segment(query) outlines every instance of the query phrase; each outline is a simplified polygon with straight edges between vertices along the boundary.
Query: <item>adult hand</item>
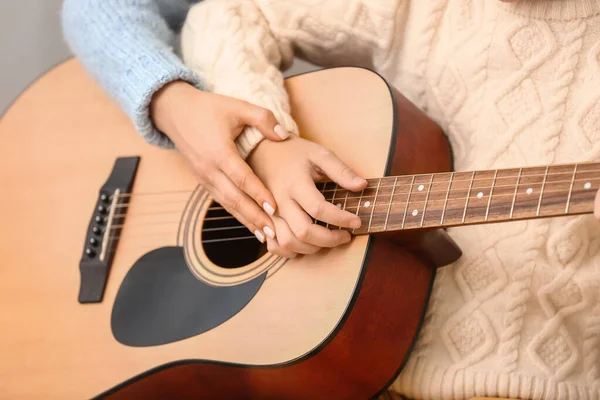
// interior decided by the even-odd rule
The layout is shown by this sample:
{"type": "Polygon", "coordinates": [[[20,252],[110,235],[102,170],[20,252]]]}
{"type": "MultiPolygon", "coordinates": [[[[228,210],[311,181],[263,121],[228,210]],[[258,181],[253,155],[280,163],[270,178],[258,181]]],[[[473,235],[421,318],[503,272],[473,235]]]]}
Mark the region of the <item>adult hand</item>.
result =
{"type": "Polygon", "coordinates": [[[263,244],[267,238],[274,238],[276,230],[271,217],[277,208],[274,197],[239,154],[234,141],[243,131],[246,126],[256,127],[267,140],[280,141],[290,136],[278,123],[272,112],[268,110],[237,99],[199,90],[186,82],[178,81],[168,84],[155,94],[151,106],[152,119],[158,129],[168,135],[177,148],[192,165],[202,185],[218,203],[256,235],[263,244]]]}

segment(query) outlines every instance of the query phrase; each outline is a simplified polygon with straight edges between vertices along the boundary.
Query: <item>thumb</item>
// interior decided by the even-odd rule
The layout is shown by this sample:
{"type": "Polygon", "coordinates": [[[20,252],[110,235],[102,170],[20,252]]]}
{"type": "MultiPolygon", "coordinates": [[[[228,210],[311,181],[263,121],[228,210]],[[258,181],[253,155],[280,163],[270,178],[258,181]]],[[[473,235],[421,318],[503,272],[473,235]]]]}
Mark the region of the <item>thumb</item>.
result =
{"type": "Polygon", "coordinates": [[[273,141],[281,141],[286,139],[291,135],[277,120],[273,112],[265,108],[254,105],[248,102],[242,102],[239,112],[239,115],[242,123],[246,125],[251,126],[259,130],[262,135],[266,138],[273,141]]]}

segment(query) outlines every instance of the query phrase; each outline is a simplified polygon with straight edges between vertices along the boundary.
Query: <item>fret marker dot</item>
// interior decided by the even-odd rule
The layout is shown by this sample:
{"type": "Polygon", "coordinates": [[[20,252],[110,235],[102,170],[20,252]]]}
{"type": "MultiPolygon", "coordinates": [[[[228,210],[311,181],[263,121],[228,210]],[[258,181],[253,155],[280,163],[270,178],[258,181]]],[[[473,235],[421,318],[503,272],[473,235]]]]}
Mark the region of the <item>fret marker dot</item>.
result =
{"type": "Polygon", "coordinates": [[[412,211],[412,215],[415,216],[419,215],[418,214],[418,209],[417,211],[416,209],[412,211]]]}
{"type": "Polygon", "coordinates": [[[484,196],[484,193],[483,192],[479,192],[477,195],[477,198],[480,199],[484,196]]]}
{"type": "Polygon", "coordinates": [[[424,185],[419,185],[418,187],[418,191],[423,191],[424,189],[424,185]]]}
{"type": "Polygon", "coordinates": [[[532,188],[528,188],[526,191],[526,192],[528,195],[533,193],[533,189],[532,188]]]}
{"type": "Polygon", "coordinates": [[[370,201],[367,201],[364,203],[364,207],[369,207],[371,205],[370,201]]]}
{"type": "Polygon", "coordinates": [[[584,187],[586,190],[591,188],[591,186],[592,186],[590,182],[586,182],[584,185],[584,187]]]}
{"type": "Polygon", "coordinates": [[[342,205],[341,203],[337,203],[336,206],[341,209],[342,205]]]}

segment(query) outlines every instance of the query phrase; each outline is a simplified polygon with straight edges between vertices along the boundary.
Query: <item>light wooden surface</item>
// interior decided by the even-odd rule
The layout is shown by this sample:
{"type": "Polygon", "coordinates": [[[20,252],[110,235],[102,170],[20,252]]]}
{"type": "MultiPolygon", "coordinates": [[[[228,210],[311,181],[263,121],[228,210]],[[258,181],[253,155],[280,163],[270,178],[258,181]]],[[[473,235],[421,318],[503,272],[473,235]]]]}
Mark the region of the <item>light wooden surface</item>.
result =
{"type": "MultiPolygon", "coordinates": [[[[103,304],[78,304],[79,266],[85,232],[100,187],[118,156],[142,155],[142,159],[134,188],[136,192],[168,191],[195,188],[194,176],[176,152],[161,150],[146,144],[133,130],[129,121],[83,72],[77,62],[69,61],[39,80],[23,94],[0,122],[0,178],[3,194],[0,198],[0,252],[3,262],[0,268],[0,355],[0,398],[21,399],[79,399],[91,397],[133,376],[162,364],[181,359],[209,359],[254,364],[279,363],[301,356],[322,342],[335,327],[353,293],[367,241],[367,237],[357,238],[349,245],[320,255],[293,260],[271,277],[250,304],[231,320],[206,334],[172,344],[148,348],[132,348],[117,343],[111,333],[110,320],[111,306],[122,279],[130,267],[143,254],[154,247],[176,244],[176,224],[156,230],[144,227],[145,240],[133,239],[135,224],[126,225],[110,276],[103,304]]],[[[297,78],[289,82],[296,117],[305,136],[325,144],[365,176],[380,176],[383,172],[390,138],[392,105],[383,83],[355,69],[348,69],[346,77],[353,85],[347,85],[324,74],[297,78]],[[352,119],[331,117],[336,113],[356,117],[352,119]]],[[[148,204],[141,202],[132,206],[130,214],[142,211],[148,204]]]]}

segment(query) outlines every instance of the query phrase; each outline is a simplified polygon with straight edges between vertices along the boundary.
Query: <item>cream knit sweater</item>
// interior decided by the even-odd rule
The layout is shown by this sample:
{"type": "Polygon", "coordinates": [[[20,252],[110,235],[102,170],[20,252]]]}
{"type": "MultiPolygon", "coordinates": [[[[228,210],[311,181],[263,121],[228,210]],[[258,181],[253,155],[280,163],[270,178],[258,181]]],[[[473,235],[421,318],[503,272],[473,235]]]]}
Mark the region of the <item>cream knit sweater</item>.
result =
{"type": "MultiPolygon", "coordinates": [[[[487,0],[207,0],[192,8],[183,30],[182,47],[185,62],[214,84],[214,91],[243,99],[271,109],[288,130],[297,133],[283,85],[281,70],[289,66],[295,54],[322,66],[359,65],[374,68],[443,127],[452,142],[457,171],[582,161],[600,160],[600,0],[523,0],[516,4],[487,0]]],[[[440,270],[422,333],[413,355],[392,388],[409,397],[431,399],[462,399],[477,395],[529,399],[600,399],[600,225],[590,216],[455,228],[449,231],[465,253],[457,263],[440,270]]],[[[249,128],[238,142],[238,149],[246,156],[262,137],[257,131],[249,128]]]]}

